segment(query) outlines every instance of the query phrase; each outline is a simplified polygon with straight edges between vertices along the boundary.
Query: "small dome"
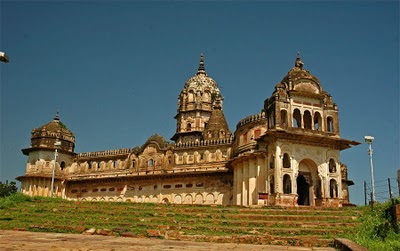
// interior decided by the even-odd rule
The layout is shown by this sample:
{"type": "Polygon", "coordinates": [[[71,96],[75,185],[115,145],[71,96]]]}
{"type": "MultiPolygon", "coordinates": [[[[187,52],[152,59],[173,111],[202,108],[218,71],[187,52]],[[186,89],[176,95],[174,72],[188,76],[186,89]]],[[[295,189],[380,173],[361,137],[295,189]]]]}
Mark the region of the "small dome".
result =
{"type": "Polygon", "coordinates": [[[58,112],[54,119],[50,122],[38,128],[33,129],[31,135],[31,148],[55,148],[55,142],[61,142],[61,145],[56,148],[69,152],[73,152],[74,148],[75,138],[73,133],[60,121],[58,116],[58,112]]]}
{"type": "Polygon", "coordinates": [[[308,70],[303,69],[303,63],[300,58],[300,54],[298,53],[295,63],[295,65],[287,74],[282,80],[281,82],[284,86],[290,90],[294,90],[304,92],[309,92],[318,94],[322,92],[322,87],[321,87],[319,79],[311,74],[308,70]]]}

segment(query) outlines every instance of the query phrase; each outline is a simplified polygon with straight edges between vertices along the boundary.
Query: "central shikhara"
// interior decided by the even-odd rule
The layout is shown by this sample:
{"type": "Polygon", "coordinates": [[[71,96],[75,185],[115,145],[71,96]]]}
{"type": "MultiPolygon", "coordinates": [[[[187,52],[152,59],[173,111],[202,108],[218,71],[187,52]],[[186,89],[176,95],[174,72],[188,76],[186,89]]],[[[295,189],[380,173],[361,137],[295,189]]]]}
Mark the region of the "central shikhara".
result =
{"type": "Polygon", "coordinates": [[[197,73],[187,80],[178,98],[177,122],[176,131],[170,142],[156,134],[152,136],[140,147],[81,153],[74,153],[75,141],[74,134],[62,123],[57,115],[54,120],[32,131],[30,147],[21,151],[28,156],[25,176],[16,177],[21,183],[21,192],[33,196],[50,196],[52,172],[55,163],[54,151],[59,150],[55,170],[54,195],[68,200],[97,201],[115,201],[155,203],[239,205],[292,206],[300,205],[338,207],[349,204],[348,186],[354,183],[347,178],[347,166],[340,162],[340,151],[360,143],[340,138],[337,106],[332,100],[332,96],[323,90],[319,80],[308,71],[303,69],[303,63],[298,54],[294,66],[276,87],[270,98],[266,99],[260,113],[246,117],[239,122],[233,135],[230,131],[223,112],[223,98],[216,82],[206,74],[203,55],[201,55],[197,73]],[[60,147],[54,144],[61,141],[60,147]]]}

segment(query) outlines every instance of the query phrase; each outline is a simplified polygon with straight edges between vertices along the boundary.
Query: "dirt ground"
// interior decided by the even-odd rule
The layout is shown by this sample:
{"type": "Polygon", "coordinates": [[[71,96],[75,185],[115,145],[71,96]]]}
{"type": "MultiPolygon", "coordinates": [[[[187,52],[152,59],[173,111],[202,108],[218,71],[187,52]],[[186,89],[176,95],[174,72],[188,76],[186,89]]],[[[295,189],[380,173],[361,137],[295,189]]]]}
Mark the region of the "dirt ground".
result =
{"type": "Polygon", "coordinates": [[[315,248],[293,247],[282,246],[262,245],[223,243],[216,243],[196,242],[168,240],[144,238],[133,238],[91,235],[68,234],[54,233],[46,233],[19,231],[0,230],[0,250],[4,251],[25,250],[23,251],[32,250],[37,251],[41,250],[62,251],[121,251],[127,250],[142,251],[158,251],[173,250],[196,251],[209,251],[213,250],[224,251],[257,251],[261,250],[266,251],[282,251],[286,250],[297,251],[333,251],[336,249],[330,248],[315,248]]]}

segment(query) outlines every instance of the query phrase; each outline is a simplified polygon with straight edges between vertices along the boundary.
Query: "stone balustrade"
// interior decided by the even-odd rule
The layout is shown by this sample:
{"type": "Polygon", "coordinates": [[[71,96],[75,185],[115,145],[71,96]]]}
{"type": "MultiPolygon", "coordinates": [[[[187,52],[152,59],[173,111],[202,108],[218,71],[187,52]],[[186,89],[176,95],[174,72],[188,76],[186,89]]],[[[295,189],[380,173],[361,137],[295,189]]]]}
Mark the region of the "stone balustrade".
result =
{"type": "Polygon", "coordinates": [[[262,113],[251,115],[239,121],[236,127],[236,129],[238,129],[243,126],[247,124],[252,122],[259,121],[266,119],[265,114],[263,111],[262,113]]]}
{"type": "Polygon", "coordinates": [[[109,156],[122,155],[129,154],[131,150],[130,148],[124,148],[120,149],[108,150],[103,151],[89,152],[80,153],[78,154],[78,158],[82,158],[97,157],[109,156]]]}
{"type": "Polygon", "coordinates": [[[177,149],[182,148],[186,148],[202,146],[209,146],[216,145],[231,144],[233,141],[233,136],[229,138],[218,139],[214,140],[206,140],[187,142],[183,143],[179,143],[175,144],[175,148],[177,149]]]}

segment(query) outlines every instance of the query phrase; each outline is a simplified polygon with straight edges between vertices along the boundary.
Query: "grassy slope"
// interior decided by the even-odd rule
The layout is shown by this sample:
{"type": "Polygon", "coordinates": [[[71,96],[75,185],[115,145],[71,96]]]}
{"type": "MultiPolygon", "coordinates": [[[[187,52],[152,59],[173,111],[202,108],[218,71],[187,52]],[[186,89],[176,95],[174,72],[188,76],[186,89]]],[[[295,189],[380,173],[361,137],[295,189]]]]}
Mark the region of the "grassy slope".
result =
{"type": "MultiPolygon", "coordinates": [[[[137,236],[147,237],[150,231],[168,231],[168,238],[174,235],[180,237],[176,239],[188,239],[185,237],[201,236],[189,240],[270,244],[301,245],[307,246],[314,245],[326,246],[331,244],[334,237],[356,236],[354,230],[359,224],[359,209],[332,209],[298,208],[285,209],[275,208],[261,208],[255,209],[232,206],[227,207],[221,206],[175,205],[123,203],[89,202],[79,202],[39,197],[33,198],[18,194],[9,197],[0,199],[0,229],[13,229],[20,228],[30,231],[80,233],[84,230],[91,228],[112,230],[113,234],[120,235],[125,232],[133,233],[137,236]]],[[[167,237],[165,233],[160,237],[167,237]]]]}

